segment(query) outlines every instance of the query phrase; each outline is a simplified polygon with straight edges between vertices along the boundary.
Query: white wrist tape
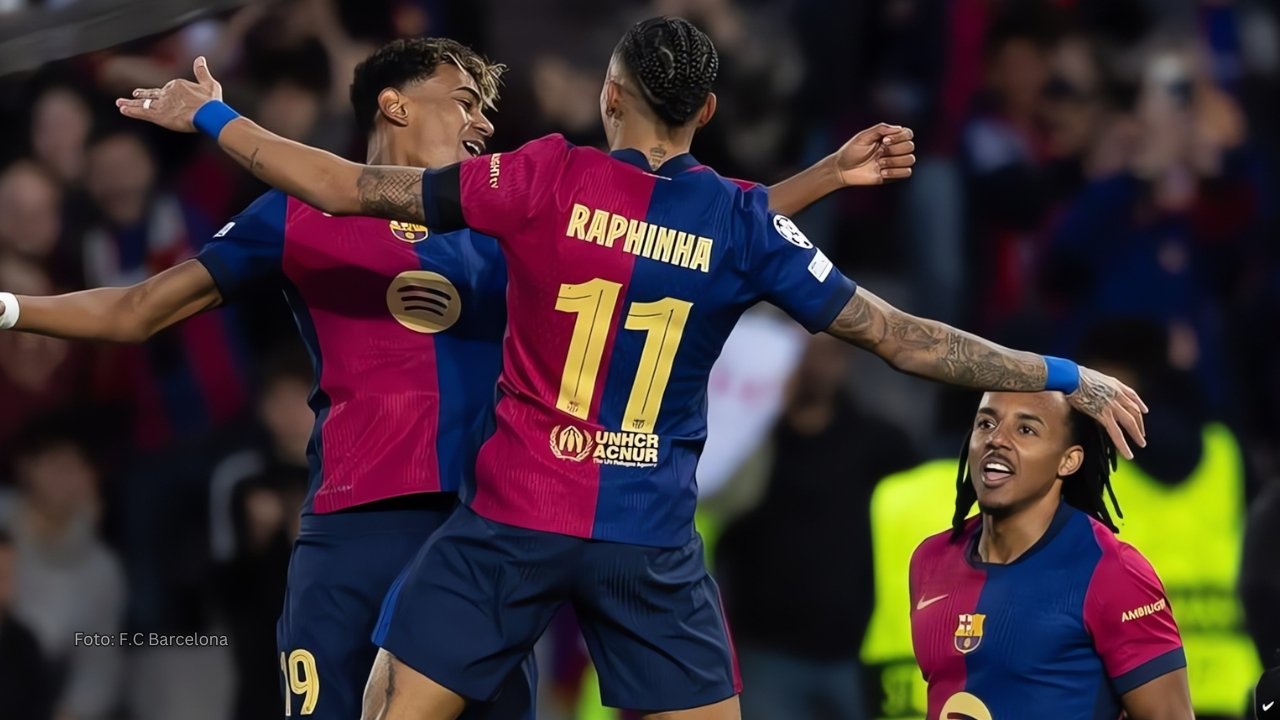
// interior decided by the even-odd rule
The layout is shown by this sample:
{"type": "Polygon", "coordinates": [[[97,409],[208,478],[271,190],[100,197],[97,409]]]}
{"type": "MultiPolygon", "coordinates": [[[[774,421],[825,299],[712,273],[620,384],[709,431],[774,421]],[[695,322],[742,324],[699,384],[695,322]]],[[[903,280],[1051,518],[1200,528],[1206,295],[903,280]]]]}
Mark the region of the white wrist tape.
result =
{"type": "Polygon", "coordinates": [[[0,301],[4,306],[4,311],[0,318],[0,330],[5,330],[13,328],[16,324],[19,318],[20,311],[19,304],[15,295],[11,293],[4,292],[0,292],[0,301]]]}

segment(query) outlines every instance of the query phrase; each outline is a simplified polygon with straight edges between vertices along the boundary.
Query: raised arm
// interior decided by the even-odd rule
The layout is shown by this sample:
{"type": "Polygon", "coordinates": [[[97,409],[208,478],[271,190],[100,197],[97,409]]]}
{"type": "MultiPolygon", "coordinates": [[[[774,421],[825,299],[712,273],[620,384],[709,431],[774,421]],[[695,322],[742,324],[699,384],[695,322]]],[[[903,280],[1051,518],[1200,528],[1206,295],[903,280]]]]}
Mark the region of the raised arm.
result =
{"type": "MultiPolygon", "coordinates": [[[[897,370],[954,385],[984,390],[1037,391],[1046,389],[1049,378],[1048,364],[1043,356],[1009,349],[940,322],[914,316],[899,310],[860,286],[825,332],[876,354],[897,370]]],[[[1145,446],[1143,417],[1146,407],[1135,392],[1115,379],[1081,366],[1077,389],[1067,395],[1071,405],[1102,423],[1118,449],[1129,459],[1133,455],[1124,438],[1125,431],[1141,446],[1145,446]]]]}
{"type": "MultiPolygon", "coordinates": [[[[423,195],[424,170],[420,168],[363,165],[351,162],[331,153],[283,138],[234,113],[220,103],[222,96],[221,86],[210,73],[203,57],[196,60],[194,67],[196,82],[175,79],[161,88],[135,90],[131,99],[118,99],[116,105],[124,116],[148,121],[174,131],[195,132],[198,127],[215,135],[221,148],[261,180],[325,212],[336,215],[368,215],[426,224],[430,208],[424,208],[423,195]],[[204,107],[212,101],[219,101],[216,106],[204,107]]],[[[456,173],[447,168],[432,174],[443,178],[456,178],[456,173]]],[[[458,229],[441,227],[438,223],[432,225],[442,230],[458,229]]]]}
{"type": "Polygon", "coordinates": [[[878,185],[910,177],[915,163],[913,131],[908,128],[881,123],[859,132],[835,152],[795,175],[769,187],[769,208],[779,214],[794,215],[818,200],[843,187],[878,185]]]}
{"type": "Polygon", "coordinates": [[[335,215],[369,215],[420,223],[425,222],[422,195],[423,170],[405,167],[369,166],[354,163],[331,153],[283,138],[259,126],[247,118],[238,118],[228,124],[218,136],[218,144],[240,164],[264,182],[325,212],[335,215]]]}
{"type": "MultiPolygon", "coordinates": [[[[15,296],[17,320],[12,329],[66,339],[106,341],[126,343],[142,342],[161,330],[220,304],[222,299],[213,278],[200,262],[192,259],[133,286],[101,288],[54,296],[15,296]]],[[[8,317],[14,309],[6,305],[5,298],[0,298],[0,316],[8,317]]]]}

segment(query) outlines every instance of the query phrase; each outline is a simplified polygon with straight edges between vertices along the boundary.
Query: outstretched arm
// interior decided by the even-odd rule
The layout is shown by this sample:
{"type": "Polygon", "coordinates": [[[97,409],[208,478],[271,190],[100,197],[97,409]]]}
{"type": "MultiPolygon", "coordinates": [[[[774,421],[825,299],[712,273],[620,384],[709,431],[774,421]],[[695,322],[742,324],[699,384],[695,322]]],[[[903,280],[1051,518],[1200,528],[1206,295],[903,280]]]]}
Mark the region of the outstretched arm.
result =
{"type": "MultiPolygon", "coordinates": [[[[218,144],[240,164],[261,180],[325,212],[336,215],[368,215],[419,223],[428,223],[423,200],[424,169],[392,166],[369,166],[351,162],[331,153],[283,138],[243,117],[222,124],[217,136],[218,144]]],[[[194,67],[196,82],[175,79],[162,88],[136,90],[132,99],[119,99],[116,104],[122,115],[151,122],[171,130],[195,133],[197,114],[208,102],[222,99],[221,86],[210,73],[202,56],[196,60],[194,67]]],[[[439,173],[449,178],[447,169],[439,173]]],[[[456,229],[432,225],[442,230],[456,229]]]]}
{"type": "MultiPolygon", "coordinates": [[[[902,372],[959,386],[996,391],[1038,391],[1046,389],[1048,373],[1045,359],[1037,354],[1012,350],[939,322],[914,316],[899,310],[860,286],[826,332],[845,341],[871,351],[902,372]]],[[[1134,391],[1113,378],[1082,367],[1078,389],[1067,396],[1072,406],[1100,422],[1107,430],[1118,449],[1129,459],[1133,455],[1124,438],[1125,431],[1141,446],[1145,446],[1143,417],[1146,407],[1134,391]]]]}
{"type": "Polygon", "coordinates": [[[913,132],[910,128],[879,123],[856,134],[839,149],[798,174],[769,187],[770,209],[779,214],[790,215],[797,213],[829,194],[843,187],[878,185],[910,177],[915,163],[913,132]]]}
{"type": "Polygon", "coordinates": [[[418,223],[427,223],[423,199],[423,168],[372,166],[354,163],[331,153],[280,137],[244,117],[228,124],[218,137],[218,144],[240,164],[264,182],[332,215],[365,215],[418,223]]]}
{"type": "MultiPolygon", "coordinates": [[[[200,262],[192,259],[133,286],[101,288],[54,296],[18,296],[18,321],[12,329],[66,339],[106,341],[128,343],[142,342],[161,330],[220,304],[222,299],[213,278],[200,262]]],[[[5,313],[4,301],[0,301],[0,316],[5,313]]]]}

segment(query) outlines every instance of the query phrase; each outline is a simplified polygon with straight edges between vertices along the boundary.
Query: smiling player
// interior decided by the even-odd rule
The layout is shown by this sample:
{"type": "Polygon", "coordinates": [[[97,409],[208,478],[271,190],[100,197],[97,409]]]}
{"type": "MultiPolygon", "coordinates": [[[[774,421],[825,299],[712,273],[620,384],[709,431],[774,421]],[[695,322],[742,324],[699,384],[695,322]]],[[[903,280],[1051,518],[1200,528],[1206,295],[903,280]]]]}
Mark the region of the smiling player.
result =
{"type": "Polygon", "coordinates": [[[1018,352],[893,308],[840,273],[787,217],[771,212],[765,189],[724,179],[688,154],[694,133],[714,115],[718,57],[707,35],[679,18],[654,18],[632,26],[613,55],[601,93],[601,111],[612,153],[574,146],[550,135],[513,152],[483,156],[439,171],[363,166],[281,139],[236,116],[202,61],[195,63],[197,82],[179,81],[116,101],[123,114],[182,131],[203,130],[259,177],[334,213],[364,212],[451,229],[468,225],[496,236],[508,257],[510,313],[494,432],[480,451],[475,482],[464,487],[464,505],[437,533],[392,588],[376,636],[383,648],[366,692],[368,720],[455,718],[471,699],[490,699],[498,683],[533,646],[559,605],[573,603],[600,675],[603,702],[665,720],[738,718],[735,654],[693,522],[697,491],[694,473],[706,436],[706,393],[711,369],[738,317],[758,301],[773,302],[813,332],[822,331],[869,350],[904,372],[971,387],[1032,391],[1060,387],[1074,405],[1098,417],[1122,444],[1125,431],[1142,444],[1142,402],[1117,380],[1067,361],[1018,352]]]}
{"type": "MultiPolygon", "coordinates": [[[[296,199],[272,190],[225,226],[197,258],[131,287],[98,289],[55,297],[0,297],[0,327],[78,339],[138,342],[195,314],[235,301],[253,284],[270,283],[284,292],[315,365],[317,385],[311,401],[317,420],[309,451],[312,480],[290,569],[287,595],[278,635],[289,712],[319,718],[355,718],[376,647],[370,641],[381,600],[397,574],[456,504],[456,490],[473,468],[480,425],[492,406],[506,321],[506,265],[495,240],[466,230],[443,234],[419,225],[362,217],[331,217],[296,199]]],[[[482,153],[493,130],[483,111],[495,102],[501,68],[461,44],[445,39],[397,40],[378,50],[356,69],[350,97],[359,127],[368,135],[370,162],[442,167],[482,153]]],[[[816,166],[769,189],[773,207],[793,212],[840,186],[877,184],[911,175],[911,130],[879,124],[860,133],[816,166]]],[[[476,713],[503,720],[532,716],[532,680],[519,670],[510,676],[495,705],[477,705],[476,713]]]]}
{"type": "MultiPolygon", "coordinates": [[[[409,559],[456,505],[456,490],[473,465],[478,442],[474,434],[490,405],[501,362],[501,340],[505,327],[506,267],[495,240],[467,231],[438,235],[421,226],[367,217],[331,217],[274,189],[260,197],[205,244],[199,256],[131,287],[98,289],[52,297],[0,296],[0,310],[18,330],[75,339],[139,342],[196,314],[236,301],[257,285],[275,286],[284,294],[313,361],[316,384],[309,402],[317,417],[308,450],[311,480],[288,573],[285,605],[277,629],[285,707],[259,708],[255,713],[343,720],[359,716],[364,683],[376,649],[370,639],[384,593],[409,559]]],[[[379,49],[355,70],[351,97],[356,120],[369,139],[369,159],[441,167],[481,153],[493,129],[483,111],[494,104],[502,68],[451,39],[395,41],[379,49]]],[[[473,717],[513,720],[533,717],[533,663],[511,674],[496,705],[475,707],[473,717]]]]}

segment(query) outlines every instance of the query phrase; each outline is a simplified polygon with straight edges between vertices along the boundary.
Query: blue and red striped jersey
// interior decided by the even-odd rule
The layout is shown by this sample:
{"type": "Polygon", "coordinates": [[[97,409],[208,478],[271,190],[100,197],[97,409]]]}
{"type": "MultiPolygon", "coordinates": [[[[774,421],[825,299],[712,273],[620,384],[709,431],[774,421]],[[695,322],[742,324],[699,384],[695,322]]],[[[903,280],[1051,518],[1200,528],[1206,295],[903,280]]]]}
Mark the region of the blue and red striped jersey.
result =
{"type": "Polygon", "coordinates": [[[1121,715],[1121,695],[1187,664],[1182,643],[1162,584],[1145,558],[1095,519],[1062,502],[1044,536],[1011,564],[982,563],[976,554],[981,518],[970,519],[961,538],[952,541],[950,531],[928,538],[916,549],[910,564],[912,641],[916,658],[928,684],[928,717],[1024,717],[1034,708],[1047,709],[1052,717],[1116,720],[1121,715]]]}
{"type": "Polygon", "coordinates": [[[492,407],[505,325],[506,265],[495,241],[467,230],[438,235],[425,227],[366,217],[332,217],[277,191],[267,192],[223,228],[198,257],[211,274],[227,302],[252,283],[269,282],[281,286],[314,364],[316,383],[310,401],[317,418],[308,451],[312,483],[303,512],[326,513],[406,494],[455,491],[470,472],[492,407]]]}
{"type": "Polygon", "coordinates": [[[726,179],[685,153],[672,158],[654,172],[638,150],[604,152],[575,146],[554,134],[509,152],[467,160],[451,172],[426,173],[423,192],[429,214],[450,226],[460,222],[498,239],[511,269],[508,293],[509,323],[493,433],[479,451],[475,486],[464,486],[462,497],[481,516],[516,526],[583,537],[653,546],[682,546],[691,539],[697,490],[694,472],[705,441],[708,376],[728,336],[743,312],[760,301],[773,302],[813,332],[826,329],[856,289],[787,218],[768,211],[767,189],[726,179]]]}

